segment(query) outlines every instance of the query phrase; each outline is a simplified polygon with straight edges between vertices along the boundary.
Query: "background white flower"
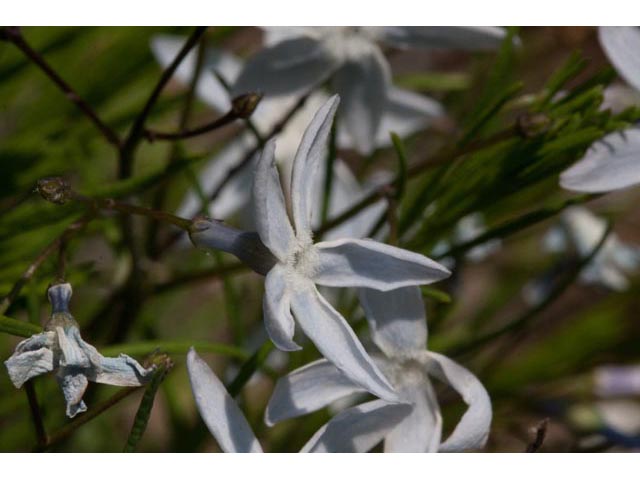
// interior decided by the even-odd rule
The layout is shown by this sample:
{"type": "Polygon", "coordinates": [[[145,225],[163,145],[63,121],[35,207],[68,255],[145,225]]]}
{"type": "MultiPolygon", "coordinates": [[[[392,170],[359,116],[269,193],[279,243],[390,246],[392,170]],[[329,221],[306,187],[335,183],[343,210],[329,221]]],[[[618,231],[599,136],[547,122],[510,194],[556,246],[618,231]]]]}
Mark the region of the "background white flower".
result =
{"type": "MultiPolygon", "coordinates": [[[[187,366],[192,389],[198,410],[203,420],[223,451],[229,453],[262,453],[262,448],[249,424],[236,403],[227,391],[222,383],[192,347],[187,357],[187,366]]],[[[353,422],[345,421],[345,425],[339,426],[335,430],[335,437],[343,436],[348,439],[338,451],[343,452],[362,451],[370,449],[377,441],[363,428],[354,428],[353,422]]],[[[390,429],[410,412],[410,406],[403,404],[392,404],[377,400],[360,407],[370,412],[374,412],[380,417],[384,418],[384,425],[380,425],[378,429],[390,429]]],[[[302,451],[307,451],[306,446],[302,451]]]]}
{"type": "MultiPolygon", "coordinates": [[[[560,185],[568,190],[584,192],[606,192],[629,187],[640,183],[640,130],[633,128],[618,132],[613,132],[594,143],[583,158],[571,167],[563,172],[560,178],[560,185]]],[[[640,27],[599,27],[599,37],[601,45],[616,70],[631,86],[640,92],[640,27]]]]}
{"type": "MultiPolygon", "coordinates": [[[[412,405],[411,413],[397,421],[393,429],[389,430],[384,413],[366,408],[364,404],[346,410],[322,427],[307,445],[308,451],[335,451],[349,440],[347,431],[355,429],[349,425],[360,425],[358,431],[366,430],[372,446],[384,439],[386,452],[413,452],[458,451],[481,448],[487,440],[492,416],[491,402],[485,389],[475,376],[463,367],[443,355],[425,350],[427,339],[426,316],[420,290],[416,287],[406,287],[384,293],[369,289],[360,289],[360,298],[371,328],[373,340],[384,354],[375,357],[377,363],[398,392],[400,400],[412,405]],[[438,402],[430,380],[430,375],[448,384],[458,391],[469,407],[448,439],[441,443],[442,423],[438,402]],[[339,428],[346,429],[341,435],[333,433],[339,428]]],[[[320,409],[341,398],[362,390],[326,360],[319,360],[294,371],[287,376],[278,380],[265,414],[265,420],[268,425],[320,409]]]]}
{"type": "MultiPolygon", "coordinates": [[[[587,284],[599,284],[613,290],[620,291],[627,289],[629,285],[627,275],[637,270],[640,265],[640,247],[623,243],[614,233],[610,233],[603,246],[593,259],[581,272],[580,281],[587,284]]],[[[590,254],[601,239],[606,230],[606,221],[598,217],[585,207],[576,207],[565,210],[561,216],[561,224],[549,231],[545,237],[544,244],[547,251],[559,253],[566,252],[572,245],[581,258],[590,254]]]]}
{"type": "Polygon", "coordinates": [[[237,94],[259,90],[267,95],[281,95],[307,91],[331,79],[332,89],[342,97],[341,117],[358,150],[366,153],[371,152],[386,109],[391,96],[391,75],[390,68],[377,42],[399,48],[456,48],[470,50],[496,49],[507,33],[502,29],[495,27],[269,27],[267,31],[266,41],[267,47],[251,58],[234,84],[233,91],[237,94]]]}
{"type": "MultiPolygon", "coordinates": [[[[444,114],[441,105],[431,98],[392,86],[377,134],[372,140],[375,148],[391,145],[389,132],[394,132],[403,137],[425,128],[431,120],[444,114]]],[[[232,97],[216,76],[216,72],[230,83],[235,81],[243,67],[243,61],[229,52],[208,47],[201,74],[196,85],[196,95],[205,103],[218,112],[226,112],[231,106],[232,97]]],[[[304,105],[291,119],[277,138],[279,150],[279,161],[286,179],[290,177],[292,163],[300,138],[318,108],[327,101],[328,96],[321,92],[314,92],[307,99],[304,105]]],[[[232,168],[237,165],[256,144],[256,138],[248,132],[231,142],[209,160],[198,177],[202,190],[209,195],[218,185],[232,168]]],[[[217,198],[208,207],[209,214],[216,218],[226,218],[242,210],[250,201],[250,186],[254,167],[252,163],[236,175],[220,192],[217,198]]],[[[283,96],[263,98],[251,118],[260,134],[266,135],[296,103],[301,95],[293,94],[283,96]]],[[[335,217],[347,209],[351,203],[346,201],[345,195],[350,195],[357,181],[345,163],[338,158],[334,163],[332,199],[329,208],[329,218],[335,217]]],[[[153,38],[151,49],[161,65],[166,67],[173,59],[186,40],[182,36],[160,35],[153,38]]],[[[175,79],[186,85],[191,83],[196,66],[197,50],[193,50],[185,59],[175,74],[175,79]]],[[[180,216],[191,217],[197,213],[201,205],[200,197],[194,191],[190,191],[177,211],[180,216]]],[[[358,148],[353,139],[343,124],[338,124],[337,145],[340,149],[358,148]]],[[[351,220],[357,222],[369,211],[379,211],[385,204],[381,201],[365,210],[351,220]]],[[[324,184],[326,164],[320,167],[316,180],[320,186],[324,184]]],[[[322,194],[321,189],[316,189],[318,196],[322,194]]]]}
{"type": "Polygon", "coordinates": [[[64,283],[49,287],[48,296],[52,306],[52,314],[44,332],[33,336],[19,343],[14,353],[5,363],[12,382],[16,388],[20,388],[25,382],[36,376],[55,370],[58,382],[63,392],[67,404],[66,413],[70,418],[88,409],[82,398],[89,381],[118,386],[140,386],[147,382],[153,373],[154,368],[145,369],[134,359],[124,354],[116,358],[104,357],[91,345],[83,341],[80,335],[78,324],[68,310],[68,306],[72,292],[70,284],[64,283]]]}

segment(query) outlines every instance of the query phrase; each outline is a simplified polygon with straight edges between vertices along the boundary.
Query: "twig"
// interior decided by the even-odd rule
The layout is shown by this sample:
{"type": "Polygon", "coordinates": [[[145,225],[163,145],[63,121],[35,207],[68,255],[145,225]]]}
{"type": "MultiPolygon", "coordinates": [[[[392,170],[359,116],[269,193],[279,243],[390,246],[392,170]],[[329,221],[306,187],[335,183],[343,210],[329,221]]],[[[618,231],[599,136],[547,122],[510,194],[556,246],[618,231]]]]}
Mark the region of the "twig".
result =
{"type": "Polygon", "coordinates": [[[48,440],[37,398],[36,392],[31,379],[24,384],[29,405],[31,416],[34,425],[37,441],[37,445],[41,446],[46,444],[48,440]]]}
{"type": "Polygon", "coordinates": [[[533,441],[525,448],[525,453],[533,453],[537,452],[541,448],[546,436],[549,422],[549,418],[546,418],[541,421],[538,424],[535,428],[535,437],[533,441]]]}
{"type": "Polygon", "coordinates": [[[61,243],[67,241],[69,237],[85,226],[93,216],[91,215],[86,215],[79,220],[75,222],[65,229],[63,233],[55,239],[46,247],[43,250],[29,266],[16,282],[9,293],[4,297],[0,303],[0,314],[4,314],[15,300],[26,283],[31,279],[38,269],[47,258],[60,247],[61,243]]]}
{"type": "Polygon", "coordinates": [[[147,129],[145,129],[144,134],[145,138],[152,142],[158,140],[163,140],[172,141],[190,138],[204,134],[225,126],[240,118],[235,115],[233,111],[229,111],[223,116],[201,126],[191,129],[183,129],[177,132],[164,132],[147,129]]]}
{"type": "Polygon", "coordinates": [[[118,148],[120,147],[120,139],[116,133],[102,121],[90,105],[67,83],[60,76],[44,59],[40,54],[33,50],[24,38],[19,27],[7,27],[2,30],[1,40],[5,40],[13,44],[19,49],[51,79],[72,103],[73,103],[89,118],[102,134],[108,142],[118,148]]]}
{"type": "Polygon", "coordinates": [[[142,111],[137,117],[127,136],[124,141],[120,150],[119,171],[119,178],[126,178],[130,176],[132,171],[133,156],[132,155],[135,148],[144,133],[144,126],[147,119],[160,94],[179,66],[184,59],[206,31],[207,27],[197,27],[187,40],[182,48],[171,63],[163,72],[158,82],[153,90],[144,106],[142,111]]]}
{"type": "Polygon", "coordinates": [[[76,418],[57,431],[50,435],[46,443],[36,446],[33,451],[43,451],[47,450],[56,444],[66,439],[80,427],[101,414],[132,394],[143,389],[143,387],[128,387],[122,389],[103,402],[93,407],[89,410],[76,418]]]}

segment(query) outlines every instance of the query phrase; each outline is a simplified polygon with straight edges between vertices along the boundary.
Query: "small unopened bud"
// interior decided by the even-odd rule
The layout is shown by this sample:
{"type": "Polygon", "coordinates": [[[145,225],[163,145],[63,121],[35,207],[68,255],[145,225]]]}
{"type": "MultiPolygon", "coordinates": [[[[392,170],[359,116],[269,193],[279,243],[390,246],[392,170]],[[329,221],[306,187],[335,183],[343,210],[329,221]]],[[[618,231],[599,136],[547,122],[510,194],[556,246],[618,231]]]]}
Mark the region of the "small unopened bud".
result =
{"type": "Polygon", "coordinates": [[[235,97],[232,101],[232,113],[238,118],[246,119],[251,116],[257,107],[263,96],[261,93],[255,92],[252,92],[235,97]]]}
{"type": "Polygon", "coordinates": [[[550,126],[551,120],[548,116],[542,113],[536,113],[532,114],[522,114],[517,119],[517,129],[519,134],[526,138],[533,138],[546,132],[550,126]]]}
{"type": "Polygon", "coordinates": [[[37,191],[47,201],[57,204],[65,204],[71,197],[71,189],[69,184],[61,177],[50,177],[41,179],[37,183],[37,191]]]}
{"type": "Polygon", "coordinates": [[[193,219],[189,234],[192,243],[198,248],[219,250],[232,254],[256,272],[263,275],[267,274],[277,261],[271,252],[262,242],[257,232],[247,232],[236,229],[221,222],[204,217],[197,217],[193,219]]]}

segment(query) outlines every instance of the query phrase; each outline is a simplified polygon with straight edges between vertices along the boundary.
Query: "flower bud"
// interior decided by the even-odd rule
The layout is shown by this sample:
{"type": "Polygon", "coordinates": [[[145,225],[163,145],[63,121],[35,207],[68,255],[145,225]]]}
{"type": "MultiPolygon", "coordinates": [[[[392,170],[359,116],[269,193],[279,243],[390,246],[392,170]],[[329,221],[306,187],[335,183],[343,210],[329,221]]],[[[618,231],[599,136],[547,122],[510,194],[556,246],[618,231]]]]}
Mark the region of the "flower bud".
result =
{"type": "Polygon", "coordinates": [[[251,116],[257,107],[263,96],[261,93],[255,92],[252,92],[235,97],[232,101],[232,113],[238,118],[246,119],[251,116]]]}

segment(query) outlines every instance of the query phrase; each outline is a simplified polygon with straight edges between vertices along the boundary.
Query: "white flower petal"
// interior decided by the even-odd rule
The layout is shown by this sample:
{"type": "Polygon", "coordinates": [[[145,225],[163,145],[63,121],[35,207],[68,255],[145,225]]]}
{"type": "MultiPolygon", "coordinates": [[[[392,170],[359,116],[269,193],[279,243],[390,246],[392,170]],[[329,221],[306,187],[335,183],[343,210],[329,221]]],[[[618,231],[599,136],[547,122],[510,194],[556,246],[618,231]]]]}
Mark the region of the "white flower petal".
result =
{"type": "MultiPolygon", "coordinates": [[[[215,188],[223,181],[230,171],[242,161],[248,151],[255,146],[255,138],[250,134],[244,134],[231,141],[218,153],[207,160],[205,168],[197,174],[199,185],[205,195],[210,196],[215,188]]],[[[229,180],[217,196],[215,200],[208,205],[208,212],[213,218],[226,219],[237,212],[241,208],[249,203],[251,196],[250,186],[254,175],[254,160],[229,180]]],[[[188,192],[176,213],[179,216],[190,218],[199,213],[202,203],[199,194],[192,189],[188,192]]]]}
{"type": "Polygon", "coordinates": [[[85,369],[90,367],[92,362],[90,358],[82,347],[78,340],[80,337],[77,327],[72,326],[67,328],[57,327],[56,328],[57,339],[62,355],[59,362],[62,367],[66,367],[81,368],[85,369]]]}
{"type": "Polygon", "coordinates": [[[187,356],[187,367],[193,393],[198,410],[203,420],[211,433],[216,439],[222,450],[229,453],[262,452],[261,447],[246,419],[236,403],[226,390],[224,386],[203,360],[197,354],[192,347],[187,356]]]}
{"type": "Polygon", "coordinates": [[[400,391],[401,398],[412,405],[411,413],[402,419],[386,436],[384,446],[385,452],[394,453],[416,453],[437,452],[440,444],[442,429],[442,420],[439,407],[432,387],[429,382],[425,384],[408,386],[400,391]]]}
{"type": "MultiPolygon", "coordinates": [[[[219,112],[226,112],[231,106],[231,100],[226,88],[217,79],[213,72],[217,72],[228,82],[233,82],[238,76],[242,67],[240,60],[228,52],[208,47],[206,51],[201,74],[196,86],[196,95],[204,102],[219,112]]],[[[151,41],[151,50],[162,67],[166,68],[175,58],[184,45],[186,37],[171,35],[155,35],[151,41]]],[[[181,83],[186,86],[190,85],[195,71],[198,53],[197,46],[182,61],[174,74],[175,78],[181,83]]]]}
{"type": "Polygon", "coordinates": [[[290,310],[290,301],[284,269],[281,265],[275,265],[267,275],[265,281],[265,291],[263,299],[263,306],[265,327],[269,336],[279,350],[290,351],[299,350],[301,347],[292,340],[295,332],[295,323],[290,310]]]}
{"type": "Polygon", "coordinates": [[[317,112],[306,129],[297,151],[293,162],[291,184],[291,194],[292,210],[296,234],[301,239],[311,235],[311,221],[312,201],[315,197],[314,186],[318,187],[315,179],[321,162],[326,161],[328,150],[328,139],[333,121],[340,99],[336,94],[328,100],[317,112]]]}
{"type": "Polygon", "coordinates": [[[392,27],[382,27],[379,31],[380,39],[398,48],[444,48],[468,50],[473,51],[497,49],[506,35],[506,30],[500,27],[482,26],[394,26],[392,27]]]}
{"type": "Polygon", "coordinates": [[[485,388],[475,376],[465,368],[445,356],[432,352],[426,352],[426,357],[431,360],[428,364],[429,372],[444,382],[448,384],[460,394],[465,403],[469,406],[452,433],[440,446],[440,451],[447,452],[456,452],[482,448],[485,444],[489,434],[492,417],[492,408],[489,396],[485,388]]]}
{"type": "Polygon", "coordinates": [[[148,382],[151,378],[155,369],[151,368],[147,369],[143,367],[134,359],[125,354],[121,354],[116,358],[104,357],[100,355],[101,360],[99,365],[94,368],[89,376],[90,380],[99,383],[120,386],[141,386],[148,382]]]}
{"type": "Polygon", "coordinates": [[[393,427],[411,412],[411,406],[406,404],[391,404],[378,399],[348,409],[340,413],[317,431],[302,449],[301,452],[310,453],[363,453],[368,451],[381,441],[393,427]]]}
{"type": "Polygon", "coordinates": [[[262,241],[279,260],[285,262],[294,246],[295,239],[293,230],[287,214],[283,192],[274,156],[275,143],[272,139],[265,146],[258,161],[253,187],[254,205],[256,212],[255,220],[258,232],[262,241]]]}
{"type": "Polygon", "coordinates": [[[261,26],[259,27],[263,32],[263,44],[266,46],[272,46],[283,41],[305,36],[315,38],[314,29],[311,27],[297,26],[261,26]]]}
{"type": "Polygon", "coordinates": [[[335,59],[326,48],[324,43],[308,37],[298,37],[280,42],[271,47],[264,49],[249,59],[233,86],[232,90],[234,95],[255,91],[259,91],[269,95],[276,95],[291,94],[307,90],[321,83],[330,76],[335,68],[335,59]]]}
{"type": "Polygon", "coordinates": [[[640,183],[640,129],[631,128],[621,132],[614,132],[607,135],[592,145],[583,158],[562,173],[560,177],[560,185],[564,188],[572,191],[587,192],[605,192],[629,187],[640,183]]]}
{"type": "Polygon", "coordinates": [[[276,384],[265,413],[265,423],[270,426],[283,420],[303,415],[323,408],[337,400],[354,393],[363,391],[331,363],[325,359],[321,359],[304,366],[279,379],[276,384]]]}
{"type": "Polygon", "coordinates": [[[640,91],[640,28],[629,26],[612,26],[608,27],[599,27],[599,36],[600,42],[607,56],[618,72],[631,86],[640,91]]]}
{"type": "Polygon", "coordinates": [[[34,377],[53,370],[54,366],[53,353],[51,349],[55,336],[54,332],[46,332],[32,336],[18,344],[13,355],[4,362],[11,380],[16,388],[21,388],[25,382],[34,377]]]}
{"type": "Polygon", "coordinates": [[[432,283],[448,277],[451,272],[438,263],[422,255],[368,239],[342,239],[328,242],[321,242],[316,244],[319,257],[319,267],[312,280],[321,285],[337,287],[364,287],[384,291],[391,290],[406,286],[432,283]]]}
{"type": "Polygon", "coordinates": [[[317,291],[313,285],[291,291],[291,306],[297,322],[304,332],[311,340],[323,356],[333,364],[356,384],[375,395],[386,400],[397,401],[397,396],[392,387],[374,363],[347,322],[317,291]]]}
{"type": "Polygon", "coordinates": [[[57,379],[66,401],[66,413],[69,418],[73,418],[79,413],[86,411],[87,407],[82,398],[88,385],[88,380],[85,375],[84,370],[77,367],[67,367],[61,366],[58,371],[57,375],[57,379]]]}
{"type": "Polygon", "coordinates": [[[418,287],[405,287],[386,292],[363,288],[358,290],[359,299],[369,323],[372,337],[377,346],[389,357],[401,354],[408,354],[412,351],[424,350],[427,342],[427,332],[426,313],[421,292],[418,287]]]}
{"type": "Polygon", "coordinates": [[[363,154],[370,154],[375,148],[375,141],[382,117],[387,105],[387,91],[390,84],[390,68],[380,49],[374,44],[363,40],[361,45],[367,48],[359,48],[357,57],[347,60],[337,71],[333,80],[334,88],[340,95],[342,100],[341,113],[341,118],[353,139],[356,149],[363,154]]]}

